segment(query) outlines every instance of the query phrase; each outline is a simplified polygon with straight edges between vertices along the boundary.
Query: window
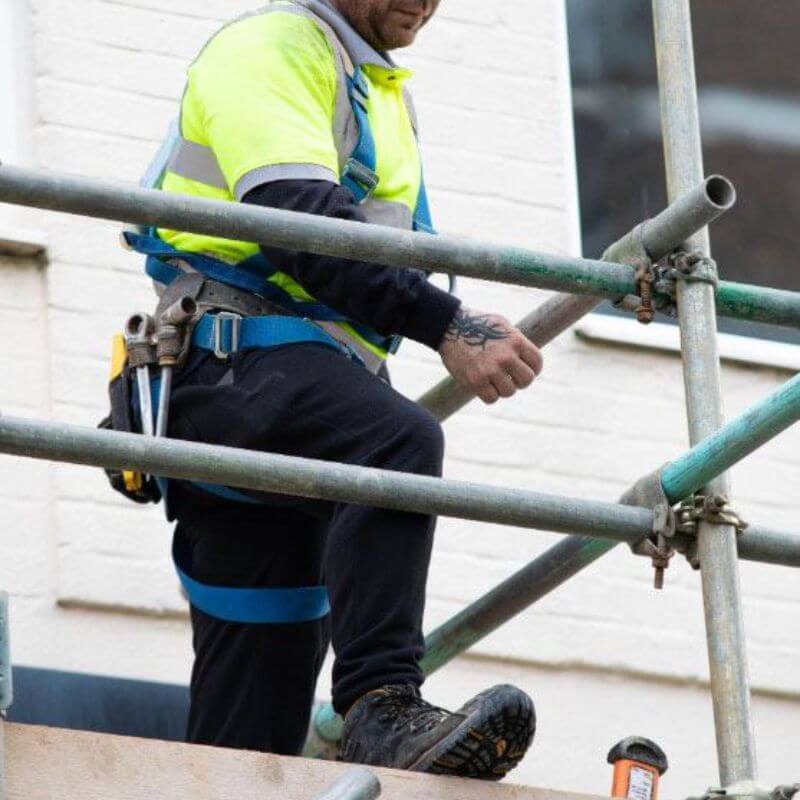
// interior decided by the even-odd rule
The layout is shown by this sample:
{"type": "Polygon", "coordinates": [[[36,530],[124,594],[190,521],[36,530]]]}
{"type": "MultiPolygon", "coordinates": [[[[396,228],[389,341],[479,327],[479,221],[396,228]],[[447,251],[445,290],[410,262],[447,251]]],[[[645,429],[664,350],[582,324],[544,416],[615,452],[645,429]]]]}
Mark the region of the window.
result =
{"type": "MultiPolygon", "coordinates": [[[[712,226],[712,250],[724,279],[800,291],[800,272],[797,253],[800,240],[800,75],[797,65],[797,32],[800,28],[800,5],[794,0],[774,0],[766,5],[743,0],[694,0],[692,7],[695,51],[706,174],[720,173],[729,177],[737,187],[738,201],[735,209],[712,226]]],[[[652,23],[649,3],[633,0],[599,3],[594,0],[567,0],[576,141],[584,252],[587,257],[598,257],[604,248],[640,220],[657,213],[666,203],[652,23]]],[[[800,331],[720,319],[720,331],[782,342],[800,343],[800,331]]],[[[620,314],[607,303],[600,313],[620,314]]],[[[600,317],[587,324],[587,333],[600,317]]]]}

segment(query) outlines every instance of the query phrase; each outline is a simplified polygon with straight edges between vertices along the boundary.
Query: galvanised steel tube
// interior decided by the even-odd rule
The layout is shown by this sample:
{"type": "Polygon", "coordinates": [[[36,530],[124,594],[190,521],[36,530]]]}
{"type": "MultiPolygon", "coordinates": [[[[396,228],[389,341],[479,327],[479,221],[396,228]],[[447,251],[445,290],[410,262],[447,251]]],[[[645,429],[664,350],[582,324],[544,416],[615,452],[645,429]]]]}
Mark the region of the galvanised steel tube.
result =
{"type": "Polygon", "coordinates": [[[538,253],[518,248],[502,247],[447,235],[431,236],[380,226],[230,202],[209,200],[64,174],[0,165],[0,201],[9,203],[142,225],[149,225],[260,243],[278,247],[376,263],[400,268],[411,267],[512,284],[611,297],[619,297],[634,291],[633,270],[627,265],[538,253]]]}
{"type": "MultiPolygon", "coordinates": [[[[756,780],[757,768],[738,568],[736,533],[734,527],[701,521],[698,526],[698,555],[700,561],[720,778],[723,788],[741,781],[756,780]]],[[[652,0],[668,198],[678,197],[698,182],[703,172],[689,0],[652,0]]],[[[678,281],[677,296],[690,441],[693,446],[715,433],[723,424],[714,291],[709,284],[678,281]]],[[[724,472],[710,480],[702,490],[710,494],[729,496],[728,480],[724,472]]],[[[687,248],[710,254],[708,233],[704,230],[687,241],[687,248]]]]}
{"type": "MultiPolygon", "coordinates": [[[[600,558],[619,544],[613,541],[578,535],[566,537],[427,635],[422,668],[426,675],[436,671],[600,558]]],[[[800,567],[800,536],[752,526],[738,539],[739,555],[743,559],[788,566],[800,567]]],[[[341,736],[342,720],[328,703],[315,706],[310,735],[304,754],[315,757],[335,757],[335,744],[341,736]]]]}
{"type": "Polygon", "coordinates": [[[381,784],[376,775],[368,769],[361,767],[357,767],[347,771],[328,788],[323,794],[319,796],[317,800],[375,800],[381,795],[381,784]]]}
{"type": "Polygon", "coordinates": [[[111,468],[136,470],[148,474],[298,496],[556,531],[573,531],[620,541],[642,539],[652,527],[652,512],[646,509],[563,497],[513,489],[276,454],[169,439],[163,439],[85,427],[0,416],[0,452],[29,457],[111,468]]]}
{"type": "Polygon", "coordinates": [[[726,317],[755,322],[760,322],[787,327],[800,328],[800,294],[790,291],[720,280],[715,300],[716,308],[719,315],[726,317]]]}
{"type": "Polygon", "coordinates": [[[426,636],[426,651],[421,665],[426,675],[431,674],[530,606],[616,546],[616,542],[573,534],[563,539],[426,636]]]}
{"type": "Polygon", "coordinates": [[[740,559],[785,566],[800,567],[800,534],[794,534],[754,525],[750,525],[737,541],[738,549],[738,555],[740,559]]]}
{"type": "MultiPolygon", "coordinates": [[[[186,197],[110,182],[0,165],[0,202],[4,202],[131,223],[169,227],[237,239],[265,240],[276,246],[369,261],[396,267],[414,267],[495,281],[588,294],[613,299],[633,291],[632,271],[623,265],[603,266],[598,261],[554,256],[518,248],[505,248],[451,236],[422,237],[398,230],[277,210],[186,197]]],[[[793,327],[800,326],[800,295],[787,291],[721,281],[716,305],[723,316],[793,327]]]]}
{"type": "MultiPolygon", "coordinates": [[[[451,236],[420,236],[409,232],[298,213],[176,195],[110,182],[8,166],[0,166],[0,202],[4,202],[144,225],[154,225],[251,241],[267,241],[271,245],[373,262],[396,267],[411,267],[520,285],[567,291],[572,293],[614,299],[634,291],[633,270],[623,264],[549,255],[518,248],[502,247],[451,236]]],[[[791,326],[800,325],[800,294],[722,282],[719,287],[720,309],[727,316],[791,326]]],[[[698,224],[705,211],[702,204],[692,208],[689,195],[675,207],[672,220],[682,226],[688,224],[693,213],[698,213],[698,224]]],[[[672,241],[667,220],[646,234],[653,238],[651,252],[665,253],[657,242],[657,231],[672,241]]],[[[726,180],[718,177],[708,191],[712,202],[717,188],[722,188],[721,205],[732,188],[726,180]]]]}
{"type": "MultiPolygon", "coordinates": [[[[684,240],[716,219],[734,205],[736,196],[734,187],[725,177],[714,175],[705,179],[653,218],[647,220],[611,245],[603,254],[603,261],[621,262],[644,251],[654,260],[659,260],[681,244],[684,240]]],[[[520,321],[517,326],[535,345],[543,347],[596,307],[603,299],[595,297],[560,293],[550,298],[520,321]]],[[[438,420],[444,420],[472,400],[475,396],[448,376],[419,398],[418,402],[429,410],[438,420]]]]}

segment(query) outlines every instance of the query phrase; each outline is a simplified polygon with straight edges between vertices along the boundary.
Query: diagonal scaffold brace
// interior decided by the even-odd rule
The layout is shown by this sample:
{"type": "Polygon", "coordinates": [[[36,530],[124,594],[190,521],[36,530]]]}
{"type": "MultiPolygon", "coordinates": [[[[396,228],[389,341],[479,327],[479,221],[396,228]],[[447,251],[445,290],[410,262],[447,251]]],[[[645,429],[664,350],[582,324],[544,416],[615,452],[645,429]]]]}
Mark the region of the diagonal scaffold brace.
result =
{"type": "MultiPolygon", "coordinates": [[[[707,237],[695,235],[733,204],[735,193],[727,180],[715,175],[683,194],[670,189],[671,205],[608,249],[602,261],[562,257],[443,236],[431,237],[293,213],[171,195],[101,181],[0,166],[0,200],[38,208],[241,239],[398,267],[420,267],[439,272],[567,292],[553,297],[519,323],[524,333],[540,346],[548,343],[605,298],[619,301],[636,297],[639,288],[635,266],[654,262],[687,242],[702,255],[707,255],[707,237]]],[[[0,451],[100,466],[132,468],[172,477],[224,482],[228,485],[559,531],[582,531],[562,541],[428,637],[424,669],[433,671],[622,541],[637,542],[652,533],[653,510],[398,474],[266,454],[169,441],[140,443],[141,437],[8,418],[0,420],[0,451]],[[512,586],[521,589],[512,600],[512,586]]],[[[755,435],[744,422],[710,437],[661,473],[665,495],[672,501],[680,499],[675,486],[690,493],[707,483],[720,496],[728,496],[722,471],[800,417],[800,388],[791,383],[751,411],[764,422],[755,435]]],[[[682,325],[706,332],[715,311],[726,316],[792,326],[800,325],[800,297],[794,293],[728,282],[710,283],[680,281],[676,290],[682,325]]],[[[752,527],[745,537],[727,536],[724,565],[740,557],[779,563],[797,563],[800,538],[752,527]]],[[[725,692],[715,685],[716,644],[736,650],[736,624],[712,628],[712,606],[730,598],[735,618],[739,586],[704,577],[715,709],[725,692]]],[[[442,420],[472,399],[451,382],[443,382],[420,400],[442,420]]],[[[745,766],[731,778],[721,765],[747,761],[718,723],[722,785],[741,784],[756,769],[745,766]]],[[[716,351],[683,342],[688,375],[694,363],[717,368],[716,351]]],[[[689,399],[692,442],[698,442],[697,430],[716,430],[715,418],[689,399]]],[[[328,708],[315,717],[315,730],[330,742],[337,738],[339,722],[328,708]]],[[[711,538],[703,533],[709,526],[730,527],[702,519],[698,526],[700,560],[711,538]]],[[[669,35],[690,33],[677,6],[668,10],[687,30],[672,30],[669,35]]],[[[701,179],[700,162],[682,185],[685,190],[701,179]]],[[[671,298],[655,294],[655,306],[671,298]]],[[[680,75],[675,85],[686,87],[685,75],[680,75]]],[[[715,389],[712,376],[708,385],[713,399],[715,389]]]]}

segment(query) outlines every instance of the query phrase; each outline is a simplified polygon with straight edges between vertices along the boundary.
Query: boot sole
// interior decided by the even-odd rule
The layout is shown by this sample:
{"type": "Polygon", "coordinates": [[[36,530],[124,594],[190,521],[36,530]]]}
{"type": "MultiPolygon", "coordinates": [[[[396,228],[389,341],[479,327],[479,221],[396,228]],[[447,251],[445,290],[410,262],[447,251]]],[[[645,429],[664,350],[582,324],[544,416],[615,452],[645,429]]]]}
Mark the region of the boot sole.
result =
{"type": "Polygon", "coordinates": [[[500,780],[521,761],[531,744],[535,731],[535,714],[532,702],[525,694],[507,687],[497,687],[484,697],[476,710],[470,714],[458,728],[415,761],[408,769],[433,774],[476,778],[490,780],[500,780]]]}

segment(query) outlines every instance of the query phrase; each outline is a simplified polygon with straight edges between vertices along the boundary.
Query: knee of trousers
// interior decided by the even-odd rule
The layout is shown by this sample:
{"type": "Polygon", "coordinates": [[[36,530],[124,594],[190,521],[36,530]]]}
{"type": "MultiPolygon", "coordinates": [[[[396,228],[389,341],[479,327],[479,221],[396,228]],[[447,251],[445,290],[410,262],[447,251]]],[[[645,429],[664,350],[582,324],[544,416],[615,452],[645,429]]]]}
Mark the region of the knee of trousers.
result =
{"type": "Polygon", "coordinates": [[[441,424],[425,409],[411,402],[395,417],[392,445],[404,463],[403,469],[422,474],[441,475],[444,452],[444,434],[441,424]]]}

